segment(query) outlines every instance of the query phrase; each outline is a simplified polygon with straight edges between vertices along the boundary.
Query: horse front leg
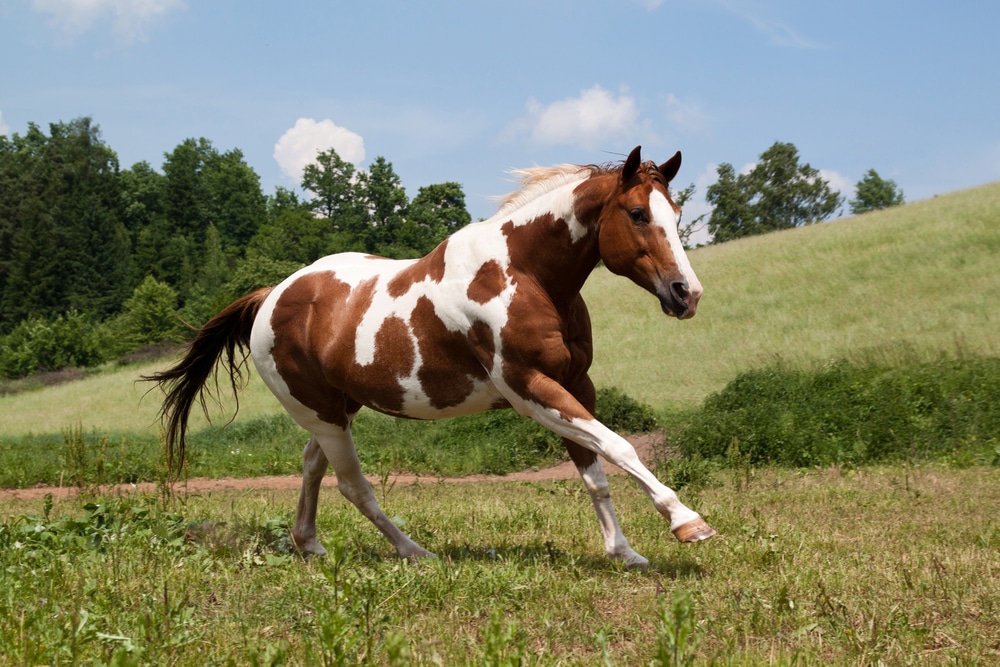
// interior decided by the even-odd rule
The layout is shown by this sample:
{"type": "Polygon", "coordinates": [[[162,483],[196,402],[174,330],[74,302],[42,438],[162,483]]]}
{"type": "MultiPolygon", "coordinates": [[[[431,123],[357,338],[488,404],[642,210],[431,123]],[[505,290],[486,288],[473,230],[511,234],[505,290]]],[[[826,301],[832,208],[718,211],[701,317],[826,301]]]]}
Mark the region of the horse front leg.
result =
{"type": "MultiPolygon", "coordinates": [[[[579,445],[571,440],[563,437],[563,442],[571,459],[576,466],[593,504],[604,540],[606,553],[609,558],[623,562],[626,568],[646,568],[650,564],[647,559],[632,549],[619,524],[611,497],[609,484],[601,461],[596,453],[579,445]]],[[[593,414],[596,402],[596,391],[590,378],[585,371],[567,388],[586,410],[593,414]]]]}
{"type": "Polygon", "coordinates": [[[600,459],[593,451],[584,448],[572,441],[564,438],[564,444],[571,458],[576,465],[584,485],[588,492],[595,510],[605,544],[605,552],[609,558],[623,562],[627,569],[648,567],[650,561],[632,549],[619,524],[611,497],[609,484],[600,459]]]}
{"type": "Polygon", "coordinates": [[[541,373],[536,373],[524,383],[528,396],[515,396],[511,402],[520,413],[531,417],[553,432],[597,454],[626,471],[636,480],[649,496],[658,512],[670,522],[670,530],[680,542],[698,542],[712,537],[717,533],[703,520],[699,514],[682,503],[675,492],[657,479],[643,464],[630,443],[595,419],[589,411],[559,383],[541,373]]]}

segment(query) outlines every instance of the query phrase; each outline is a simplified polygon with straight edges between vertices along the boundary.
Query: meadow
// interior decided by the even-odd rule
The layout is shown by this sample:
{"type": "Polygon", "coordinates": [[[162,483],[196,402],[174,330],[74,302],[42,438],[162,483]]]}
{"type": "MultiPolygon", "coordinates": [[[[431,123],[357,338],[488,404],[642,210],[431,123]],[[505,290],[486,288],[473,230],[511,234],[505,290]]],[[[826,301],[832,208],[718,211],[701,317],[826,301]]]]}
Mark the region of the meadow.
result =
{"type": "MultiPolygon", "coordinates": [[[[386,542],[335,490],[323,490],[317,526],[331,556],[304,561],[292,552],[287,536],[295,503],[294,492],[261,490],[187,494],[161,484],[156,494],[97,491],[95,483],[162,479],[156,418],[158,398],[135,380],[170,360],[105,369],[68,384],[0,395],[0,442],[5,486],[30,486],[40,481],[81,487],[80,495],[0,503],[0,664],[149,664],[820,665],[995,664],[1000,658],[1000,443],[997,439],[997,317],[1000,307],[1000,183],[854,218],[695,250],[690,258],[707,290],[697,317],[682,323],[665,319],[653,298],[601,268],[584,288],[595,327],[595,383],[620,389],[633,411],[652,411],[665,438],[652,467],[721,533],[706,544],[678,545],[635,483],[620,477],[612,481],[619,516],[634,547],[653,561],[647,572],[627,572],[604,559],[591,505],[579,481],[392,485],[386,472],[413,469],[437,474],[502,473],[558,460],[558,443],[505,412],[474,420],[421,424],[361,413],[356,434],[364,467],[382,479],[376,491],[388,514],[440,558],[413,564],[396,560],[386,542]],[[828,443],[834,454],[811,464],[781,454],[804,446],[788,434],[828,443]],[[895,456],[871,459],[876,430],[900,446],[895,456]],[[879,421],[851,422],[852,412],[887,416],[879,421]]],[[[232,425],[233,400],[224,398],[211,426],[199,416],[193,427],[189,474],[248,476],[295,472],[305,437],[253,379],[232,425]]]]}

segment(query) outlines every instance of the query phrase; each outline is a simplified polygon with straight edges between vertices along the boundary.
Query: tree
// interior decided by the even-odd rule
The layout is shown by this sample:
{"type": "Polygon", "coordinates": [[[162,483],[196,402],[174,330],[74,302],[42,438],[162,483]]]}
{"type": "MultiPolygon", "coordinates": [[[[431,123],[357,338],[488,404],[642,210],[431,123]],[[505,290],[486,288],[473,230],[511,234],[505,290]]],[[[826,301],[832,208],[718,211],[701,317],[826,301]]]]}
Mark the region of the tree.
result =
{"type": "Polygon", "coordinates": [[[360,230],[361,239],[367,251],[387,256],[398,257],[402,248],[398,247],[397,236],[407,213],[409,202],[399,177],[394,171],[391,163],[379,155],[372,164],[368,172],[360,174],[358,189],[367,217],[367,225],[360,230]]]}
{"type": "Polygon", "coordinates": [[[312,211],[328,219],[332,229],[339,231],[355,232],[363,218],[357,199],[355,180],[355,168],[351,163],[344,161],[333,148],[318,154],[316,160],[305,167],[303,174],[302,188],[314,195],[309,204],[312,211]]]}
{"type": "Polygon", "coordinates": [[[121,217],[121,185],[117,155],[101,140],[99,127],[86,117],[67,123],[51,123],[49,137],[31,123],[27,135],[0,142],[0,223],[0,332],[29,316],[48,318],[73,310],[104,317],[117,311],[128,292],[130,241],[121,217]]]}
{"type": "Polygon", "coordinates": [[[248,252],[255,252],[273,260],[298,263],[302,265],[311,263],[328,253],[331,246],[332,230],[328,219],[317,215],[309,209],[309,204],[300,202],[296,193],[279,186],[273,196],[268,198],[268,220],[258,231],[248,246],[248,252]]]}
{"type": "Polygon", "coordinates": [[[808,164],[799,165],[798,151],[793,144],[777,142],[760,155],[759,161],[748,173],[737,175],[731,164],[724,163],[718,167],[718,181],[707,189],[706,200],[714,207],[707,226],[715,242],[722,242],[745,236],[792,228],[825,220],[835,214],[843,202],[843,197],[831,189],[828,182],[820,177],[819,172],[808,164]]]}
{"type": "Polygon", "coordinates": [[[245,162],[242,152],[237,148],[222,154],[212,151],[207,157],[202,176],[203,208],[208,226],[214,225],[217,229],[224,249],[232,255],[240,256],[251,239],[265,221],[267,213],[267,201],[261,190],[259,175],[245,162]]]}
{"type": "Polygon", "coordinates": [[[452,182],[422,186],[410,205],[408,222],[427,230],[427,242],[421,249],[424,255],[448,236],[471,222],[471,217],[466,208],[464,193],[460,184],[452,182]]]}
{"type": "Polygon", "coordinates": [[[870,211],[886,208],[904,203],[904,196],[902,191],[893,180],[883,180],[874,169],[869,169],[864,176],[856,185],[856,197],[849,202],[851,212],[856,215],[870,211]]]}
{"type": "MultiPolygon", "coordinates": [[[[691,240],[694,235],[702,230],[706,226],[702,223],[708,214],[704,213],[694,218],[686,221],[682,218],[678,228],[678,235],[685,249],[692,249],[691,240]]],[[[682,190],[675,192],[672,197],[675,203],[679,208],[683,209],[684,205],[692,198],[697,187],[693,183],[682,190]]]]}

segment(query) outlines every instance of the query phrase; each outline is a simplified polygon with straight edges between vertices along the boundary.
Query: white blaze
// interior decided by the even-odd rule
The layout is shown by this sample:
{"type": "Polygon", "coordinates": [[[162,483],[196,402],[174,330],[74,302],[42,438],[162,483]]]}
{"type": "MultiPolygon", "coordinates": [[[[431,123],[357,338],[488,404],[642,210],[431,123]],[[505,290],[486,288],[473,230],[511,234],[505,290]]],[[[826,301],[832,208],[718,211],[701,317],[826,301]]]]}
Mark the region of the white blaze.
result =
{"type": "Polygon", "coordinates": [[[703,288],[694,271],[688,259],[678,232],[679,216],[664,195],[658,190],[653,190],[649,202],[653,223],[663,229],[672,251],[676,265],[683,276],[687,281],[690,294],[696,299],[702,295],[703,288]]]}

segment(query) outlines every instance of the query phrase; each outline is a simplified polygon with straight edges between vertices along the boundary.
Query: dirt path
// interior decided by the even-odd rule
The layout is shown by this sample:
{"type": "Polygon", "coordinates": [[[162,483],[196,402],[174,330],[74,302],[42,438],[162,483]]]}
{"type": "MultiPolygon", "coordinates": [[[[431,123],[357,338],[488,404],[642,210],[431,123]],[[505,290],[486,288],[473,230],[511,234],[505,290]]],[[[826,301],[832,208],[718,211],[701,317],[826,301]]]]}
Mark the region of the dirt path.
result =
{"type": "MultiPolygon", "coordinates": [[[[527,481],[542,481],[577,478],[578,473],[573,463],[568,461],[548,468],[523,471],[506,475],[474,475],[463,477],[439,477],[431,475],[400,474],[388,476],[387,484],[405,485],[417,483],[449,483],[527,481]]],[[[298,489],[302,480],[299,475],[284,475],[247,478],[192,478],[175,485],[175,492],[204,493],[212,491],[262,489],[277,490],[298,489]]],[[[34,487],[23,489],[0,489],[0,501],[17,499],[24,500],[40,499],[49,494],[58,499],[72,497],[80,491],[74,487],[34,487]]],[[[656,434],[641,434],[626,437],[635,448],[639,458],[648,464],[651,460],[653,445],[660,437],[656,434]]],[[[102,488],[103,493],[130,492],[151,493],[156,491],[156,483],[114,485],[102,488]]],[[[605,461],[606,474],[624,474],[623,470],[605,461]]],[[[336,476],[329,474],[323,479],[323,486],[336,486],[336,476]]],[[[369,474],[368,479],[374,484],[381,481],[376,477],[369,474]]]]}

